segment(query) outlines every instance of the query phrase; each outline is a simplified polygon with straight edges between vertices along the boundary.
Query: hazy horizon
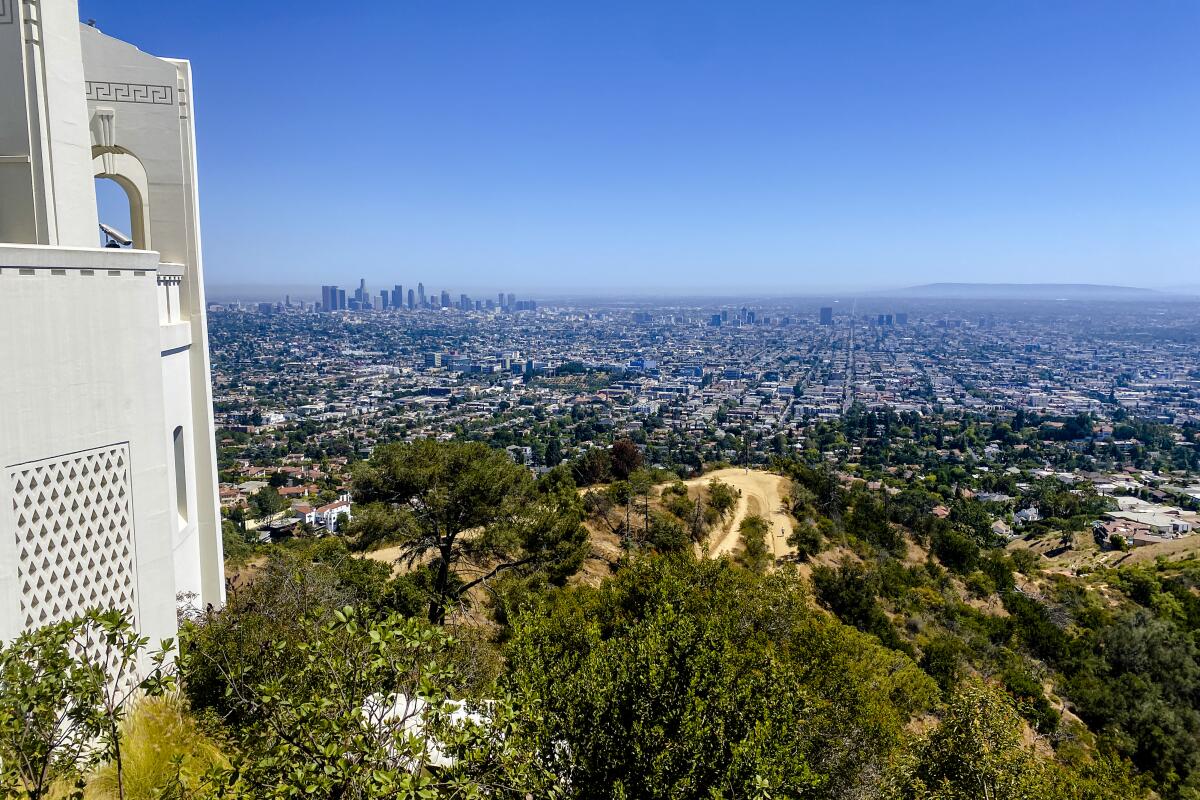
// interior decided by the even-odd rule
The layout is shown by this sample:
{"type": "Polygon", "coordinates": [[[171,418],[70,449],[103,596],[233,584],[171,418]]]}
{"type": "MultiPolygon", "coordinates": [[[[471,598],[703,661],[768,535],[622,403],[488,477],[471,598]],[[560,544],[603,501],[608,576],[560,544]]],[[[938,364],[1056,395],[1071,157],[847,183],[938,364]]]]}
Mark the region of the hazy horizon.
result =
{"type": "MultiPolygon", "coordinates": [[[[906,290],[924,289],[938,284],[857,289],[842,287],[811,287],[806,290],[771,292],[748,291],[736,286],[725,289],[658,290],[647,288],[636,288],[627,290],[581,289],[570,290],[529,287],[504,287],[504,293],[511,291],[521,298],[560,302],[575,301],[605,303],[611,302],[718,303],[813,301],[831,302],[895,298],[919,301],[956,300],[982,302],[988,297],[967,295],[943,297],[933,294],[906,294],[906,290]]],[[[293,302],[314,302],[320,300],[320,286],[301,284],[224,283],[208,281],[206,285],[207,302],[282,302],[286,296],[293,302]]],[[[1132,302],[1200,302],[1200,285],[1175,287],[1171,290],[1128,285],[1064,284],[1047,282],[1012,284],[998,282],[959,285],[997,288],[1002,294],[992,299],[1008,301],[1015,298],[1002,292],[1007,287],[1091,287],[1132,292],[1125,300],[1132,302]]],[[[437,286],[425,284],[427,295],[438,295],[443,288],[452,294],[452,302],[457,302],[460,293],[465,293],[473,300],[487,301],[495,298],[499,288],[437,286]]],[[[368,280],[367,289],[376,299],[381,289],[391,289],[394,284],[373,284],[368,280]]],[[[351,295],[359,284],[355,280],[336,284],[351,295]]],[[[1033,301],[1046,301],[1054,298],[1044,295],[1028,297],[1033,301]]],[[[1111,298],[1111,294],[1093,298],[1101,302],[1111,298]]],[[[417,285],[402,284],[405,292],[417,285]]]]}
{"type": "MultiPolygon", "coordinates": [[[[206,273],[215,287],[237,283],[318,285],[364,277],[374,286],[415,283],[461,291],[767,293],[850,292],[937,282],[1056,282],[1173,287],[1195,285],[1200,265],[1200,79],[1200,5],[1091,2],[980,4],[661,3],[365,4],[341,12],[334,32],[326,6],[263,1],[249,14],[213,13],[203,5],[81,0],[81,14],[103,30],[157,55],[187,57],[193,64],[206,273]]],[[[105,219],[120,222],[111,191],[101,196],[105,219]]]]}

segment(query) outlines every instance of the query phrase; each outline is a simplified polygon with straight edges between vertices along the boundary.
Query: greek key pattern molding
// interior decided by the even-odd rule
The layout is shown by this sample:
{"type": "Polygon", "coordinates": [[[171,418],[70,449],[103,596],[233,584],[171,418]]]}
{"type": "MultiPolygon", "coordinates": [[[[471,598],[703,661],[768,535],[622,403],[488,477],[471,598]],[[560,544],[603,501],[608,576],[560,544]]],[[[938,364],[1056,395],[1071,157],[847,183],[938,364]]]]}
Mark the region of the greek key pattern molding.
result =
{"type": "Polygon", "coordinates": [[[174,90],[172,86],[102,81],[86,81],[86,98],[89,100],[111,102],[123,102],[160,105],[174,105],[174,90]]]}

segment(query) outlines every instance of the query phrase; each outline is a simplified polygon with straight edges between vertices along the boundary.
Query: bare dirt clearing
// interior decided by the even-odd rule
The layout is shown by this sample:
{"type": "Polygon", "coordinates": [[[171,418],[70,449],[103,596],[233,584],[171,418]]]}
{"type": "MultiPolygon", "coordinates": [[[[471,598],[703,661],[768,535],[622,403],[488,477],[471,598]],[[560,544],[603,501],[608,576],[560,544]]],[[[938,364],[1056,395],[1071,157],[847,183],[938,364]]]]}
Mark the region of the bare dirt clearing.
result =
{"type": "Polygon", "coordinates": [[[795,551],[786,543],[794,525],[785,505],[790,488],[789,480],[779,475],[762,471],[733,468],[716,471],[685,482],[690,489],[699,490],[715,478],[741,492],[734,510],[724,525],[712,532],[709,537],[709,556],[717,557],[735,552],[739,546],[738,527],[747,515],[758,514],[769,522],[768,544],[777,560],[795,551]]]}

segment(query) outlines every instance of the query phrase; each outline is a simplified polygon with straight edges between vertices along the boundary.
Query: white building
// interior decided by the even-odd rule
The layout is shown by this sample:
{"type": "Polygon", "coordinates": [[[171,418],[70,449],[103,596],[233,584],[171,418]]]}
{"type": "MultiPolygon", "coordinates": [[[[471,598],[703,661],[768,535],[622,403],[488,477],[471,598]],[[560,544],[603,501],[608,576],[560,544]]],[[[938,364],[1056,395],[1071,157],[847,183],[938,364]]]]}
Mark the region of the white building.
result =
{"type": "Polygon", "coordinates": [[[322,525],[331,533],[336,533],[339,528],[339,519],[344,515],[348,523],[352,518],[351,505],[348,499],[342,498],[336,501],[319,507],[315,510],[315,520],[322,525]]]}
{"type": "Polygon", "coordinates": [[[223,603],[224,587],[198,212],[191,76],[188,62],[154,57],[80,23],[74,0],[0,0],[0,486],[0,640],[94,606],[122,608],[132,614],[140,631],[154,640],[175,634],[177,593],[193,593],[199,605],[223,603]],[[99,177],[117,182],[129,197],[132,249],[100,248],[95,182],[99,177]]]}

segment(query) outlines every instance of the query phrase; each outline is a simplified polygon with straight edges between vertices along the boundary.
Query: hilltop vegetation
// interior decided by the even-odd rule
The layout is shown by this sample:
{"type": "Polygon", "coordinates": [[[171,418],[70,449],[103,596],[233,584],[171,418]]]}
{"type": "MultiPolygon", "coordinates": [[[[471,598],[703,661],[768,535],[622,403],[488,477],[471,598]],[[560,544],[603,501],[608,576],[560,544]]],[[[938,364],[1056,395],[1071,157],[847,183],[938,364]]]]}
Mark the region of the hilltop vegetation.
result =
{"type": "MultiPolygon", "coordinates": [[[[1051,571],[1035,549],[1005,547],[981,502],[938,480],[872,488],[818,460],[779,459],[780,508],[751,508],[732,486],[712,477],[686,483],[647,468],[629,453],[609,454],[610,482],[579,493],[571,476],[586,467],[568,463],[536,480],[502,454],[477,444],[423,442],[381,447],[356,473],[356,495],[367,500],[347,535],[274,548],[222,609],[189,616],[181,632],[178,682],[196,749],[174,769],[149,770],[178,797],[894,798],[1193,798],[1200,788],[1200,562],[1155,563],[1075,575],[1051,571]],[[574,576],[588,554],[587,529],[608,533],[620,551],[607,573],[574,576]],[[786,549],[776,550],[764,514],[792,520],[786,549]],[[398,565],[363,556],[384,544],[402,556],[398,565]],[[712,557],[711,541],[733,535],[730,554],[712,557]]],[[[33,634],[3,652],[0,745],[5,790],[30,795],[12,710],[21,708],[13,676],[33,662],[48,676],[72,661],[62,639],[33,634]]],[[[59,787],[81,779],[92,797],[107,797],[114,767],[111,753],[99,763],[49,759],[59,787]]],[[[1064,527],[1104,506],[1104,498],[1047,484],[1036,490],[1064,527]]],[[[69,680],[37,696],[51,711],[74,703],[69,680]]],[[[1059,537],[1059,522],[1033,535],[1059,537]]],[[[130,748],[140,734],[126,725],[130,748]]]]}

